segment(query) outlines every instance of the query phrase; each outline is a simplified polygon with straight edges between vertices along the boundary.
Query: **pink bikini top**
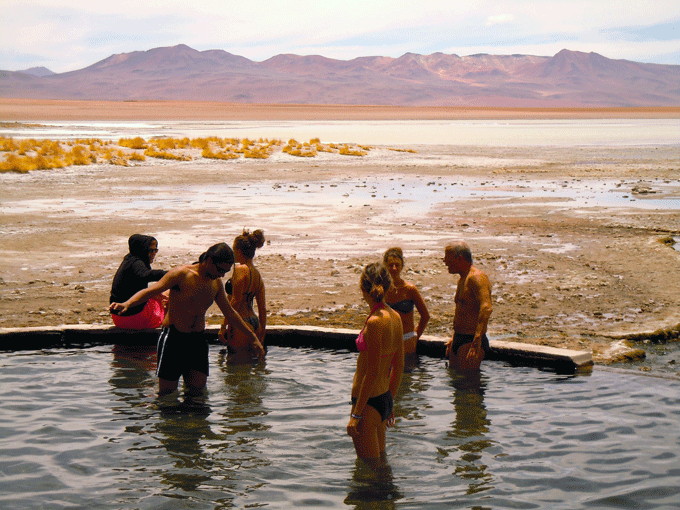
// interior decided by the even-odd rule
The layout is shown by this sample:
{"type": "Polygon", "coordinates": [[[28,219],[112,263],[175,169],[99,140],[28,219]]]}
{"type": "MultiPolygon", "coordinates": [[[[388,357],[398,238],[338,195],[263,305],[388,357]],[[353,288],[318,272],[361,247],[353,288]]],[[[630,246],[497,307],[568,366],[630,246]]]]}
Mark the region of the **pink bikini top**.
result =
{"type": "Polygon", "coordinates": [[[364,338],[364,329],[368,321],[375,311],[382,307],[384,307],[384,303],[380,302],[375,305],[368,316],[364,325],[356,340],[356,346],[358,351],[363,352],[367,351],[367,347],[366,342],[364,338]]]}

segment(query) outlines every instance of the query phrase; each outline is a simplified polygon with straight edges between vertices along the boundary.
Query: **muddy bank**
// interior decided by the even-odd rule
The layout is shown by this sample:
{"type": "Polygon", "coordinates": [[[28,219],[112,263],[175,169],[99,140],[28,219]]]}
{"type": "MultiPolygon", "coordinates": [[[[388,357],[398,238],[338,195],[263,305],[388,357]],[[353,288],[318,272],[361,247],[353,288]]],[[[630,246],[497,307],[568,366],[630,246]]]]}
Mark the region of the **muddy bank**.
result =
{"type": "MultiPolygon", "coordinates": [[[[440,258],[448,240],[463,238],[471,245],[477,265],[488,273],[493,283],[494,310],[488,330],[496,338],[573,349],[592,349],[597,364],[621,355],[621,338],[645,339],[653,334],[676,338],[680,314],[680,253],[663,240],[680,232],[677,147],[605,147],[553,148],[413,146],[410,153],[374,146],[364,158],[344,158],[331,155],[303,159],[278,156],[260,161],[217,162],[148,160],[129,167],[101,164],[1,176],[0,327],[111,322],[106,310],[111,278],[125,253],[128,235],[137,232],[155,235],[161,248],[154,267],[165,268],[194,261],[207,246],[223,240],[230,243],[242,228],[264,228],[268,243],[257,253],[256,262],[265,279],[271,324],[361,328],[366,313],[357,290],[360,269],[390,246],[401,245],[407,258],[405,274],[423,293],[432,316],[427,335],[450,336],[455,278],[448,274],[440,258]]],[[[219,310],[211,308],[209,323],[219,323],[219,310]]]]}

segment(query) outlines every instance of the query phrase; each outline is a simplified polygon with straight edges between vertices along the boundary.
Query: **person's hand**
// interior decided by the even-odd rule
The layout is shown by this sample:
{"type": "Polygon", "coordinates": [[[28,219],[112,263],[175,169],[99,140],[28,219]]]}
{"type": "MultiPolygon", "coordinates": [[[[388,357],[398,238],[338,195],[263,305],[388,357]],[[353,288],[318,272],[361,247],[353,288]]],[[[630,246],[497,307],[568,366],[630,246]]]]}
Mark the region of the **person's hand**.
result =
{"type": "Polygon", "coordinates": [[[356,418],[351,416],[347,426],[347,434],[352,437],[357,437],[359,434],[358,427],[360,420],[356,418]]]}
{"type": "Polygon", "coordinates": [[[253,347],[255,350],[256,356],[260,359],[264,359],[266,353],[264,348],[262,344],[259,340],[260,339],[255,339],[257,340],[253,343],[253,347]]]}
{"type": "Polygon", "coordinates": [[[388,427],[392,427],[395,423],[395,418],[393,413],[391,413],[386,422],[386,426],[388,427]]]}
{"type": "Polygon", "coordinates": [[[450,356],[453,342],[453,338],[450,339],[450,340],[446,342],[446,349],[445,354],[448,359],[450,356]]]}
{"type": "Polygon", "coordinates": [[[116,303],[115,302],[110,304],[109,309],[110,312],[116,315],[120,315],[125,312],[128,308],[128,307],[124,305],[126,304],[116,303]]]}
{"type": "Polygon", "coordinates": [[[226,336],[227,328],[224,326],[222,326],[219,331],[218,334],[218,338],[221,343],[226,344],[227,342],[226,336]]]}
{"type": "Polygon", "coordinates": [[[461,347],[458,353],[458,360],[459,368],[464,371],[475,371],[480,369],[481,363],[484,358],[485,353],[481,345],[481,338],[461,347]]]}

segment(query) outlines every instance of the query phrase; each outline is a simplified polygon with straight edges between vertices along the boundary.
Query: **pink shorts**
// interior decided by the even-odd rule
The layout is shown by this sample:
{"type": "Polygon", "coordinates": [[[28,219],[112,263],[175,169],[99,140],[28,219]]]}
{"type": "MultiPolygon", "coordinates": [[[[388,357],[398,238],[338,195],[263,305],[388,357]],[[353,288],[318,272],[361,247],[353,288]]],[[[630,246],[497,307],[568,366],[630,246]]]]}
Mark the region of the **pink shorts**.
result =
{"type": "Polygon", "coordinates": [[[165,309],[161,302],[158,298],[150,298],[142,311],[134,315],[128,316],[123,316],[112,314],[111,317],[116,327],[127,329],[152,329],[157,328],[162,324],[165,314],[165,309]]]}

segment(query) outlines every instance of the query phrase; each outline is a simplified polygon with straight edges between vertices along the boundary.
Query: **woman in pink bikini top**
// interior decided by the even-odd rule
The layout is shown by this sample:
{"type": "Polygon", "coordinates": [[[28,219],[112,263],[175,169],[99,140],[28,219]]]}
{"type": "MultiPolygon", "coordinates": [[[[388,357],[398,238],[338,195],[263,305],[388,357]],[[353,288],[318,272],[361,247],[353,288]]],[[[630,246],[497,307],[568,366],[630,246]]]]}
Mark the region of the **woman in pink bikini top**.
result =
{"type": "Polygon", "coordinates": [[[347,426],[348,433],[353,439],[357,456],[367,461],[380,463],[385,461],[385,430],[393,419],[393,398],[399,387],[404,367],[403,329],[400,315],[384,303],[384,297],[391,284],[391,278],[386,268],[380,262],[367,265],[362,274],[360,283],[363,296],[370,309],[370,313],[356,341],[358,351],[357,366],[351,393],[352,399],[351,417],[347,426]]]}

